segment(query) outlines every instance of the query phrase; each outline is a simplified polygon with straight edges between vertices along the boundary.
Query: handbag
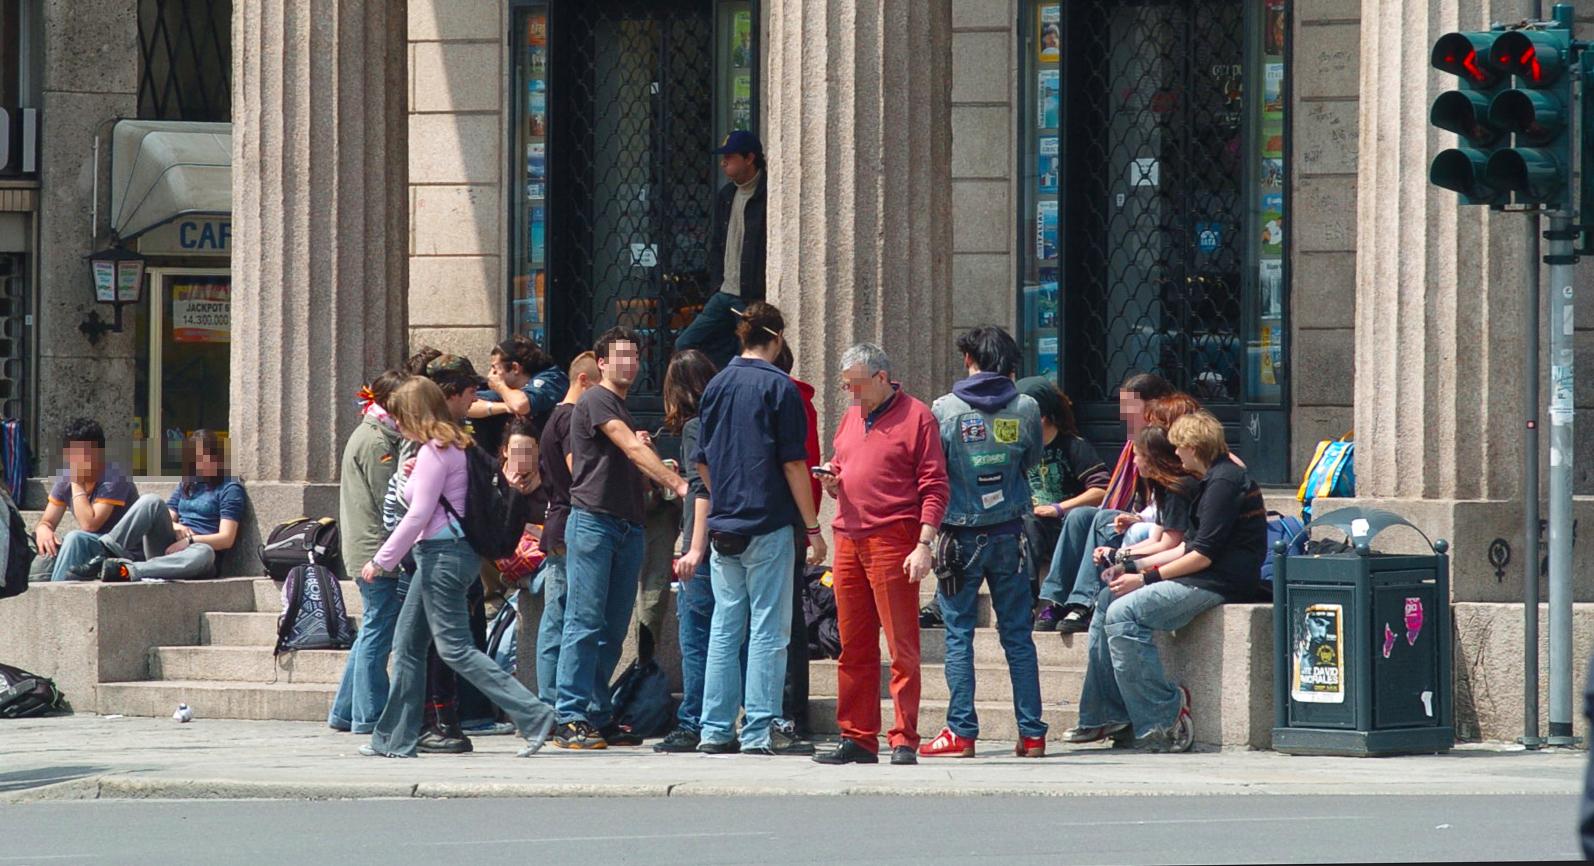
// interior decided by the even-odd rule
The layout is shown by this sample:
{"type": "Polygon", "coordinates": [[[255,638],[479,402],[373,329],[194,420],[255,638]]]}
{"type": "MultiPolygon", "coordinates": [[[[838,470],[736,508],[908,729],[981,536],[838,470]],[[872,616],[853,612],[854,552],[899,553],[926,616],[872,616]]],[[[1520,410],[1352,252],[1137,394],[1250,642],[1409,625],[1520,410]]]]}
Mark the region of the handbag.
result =
{"type": "Polygon", "coordinates": [[[540,537],[528,527],[523,532],[512,555],[494,560],[494,564],[507,583],[514,584],[535,574],[541,566],[547,554],[540,548],[540,537]]]}
{"type": "Polygon", "coordinates": [[[1316,497],[1351,497],[1355,495],[1354,449],[1353,432],[1347,432],[1336,440],[1324,440],[1319,442],[1297,493],[1297,498],[1302,504],[1302,516],[1309,520],[1313,501],[1316,497]]]}

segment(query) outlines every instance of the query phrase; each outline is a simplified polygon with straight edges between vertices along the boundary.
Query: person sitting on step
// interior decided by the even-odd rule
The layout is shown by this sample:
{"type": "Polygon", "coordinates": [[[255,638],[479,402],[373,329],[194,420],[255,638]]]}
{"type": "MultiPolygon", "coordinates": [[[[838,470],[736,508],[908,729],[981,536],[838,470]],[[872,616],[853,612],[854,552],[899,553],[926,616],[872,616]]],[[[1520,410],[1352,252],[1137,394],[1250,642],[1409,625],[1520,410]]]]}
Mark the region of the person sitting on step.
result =
{"type": "Polygon", "coordinates": [[[38,553],[29,572],[31,581],[78,579],[72,571],[102,553],[95,537],[118,526],[138,496],[137,488],[125,474],[105,461],[105,435],[99,422],[86,418],[78,418],[68,422],[63,439],[63,466],[49,493],[47,506],[34,532],[38,553]],[[58,522],[70,510],[78,528],[62,537],[57,535],[58,522]]]}

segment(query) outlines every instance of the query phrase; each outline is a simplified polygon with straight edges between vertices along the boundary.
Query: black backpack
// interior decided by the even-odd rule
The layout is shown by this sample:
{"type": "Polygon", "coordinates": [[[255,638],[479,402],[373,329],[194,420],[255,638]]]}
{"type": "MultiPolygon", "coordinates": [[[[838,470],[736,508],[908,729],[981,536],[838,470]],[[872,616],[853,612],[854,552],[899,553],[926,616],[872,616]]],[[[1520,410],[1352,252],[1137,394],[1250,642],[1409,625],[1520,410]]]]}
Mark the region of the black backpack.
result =
{"type": "Polygon", "coordinates": [[[278,634],[274,656],[290,650],[325,649],[347,649],[352,646],[355,628],[348,618],[341,590],[336,574],[323,566],[302,564],[292,568],[285,577],[283,588],[283,612],[278,621],[278,634]]]}
{"type": "Polygon", "coordinates": [[[297,566],[309,564],[318,565],[331,570],[336,575],[342,575],[344,571],[341,555],[340,534],[335,519],[327,517],[316,519],[301,517],[278,525],[271,530],[266,541],[260,548],[259,557],[268,575],[275,580],[285,580],[291,570],[297,566]]]}
{"type": "Polygon", "coordinates": [[[0,664],[0,718],[24,718],[40,716],[52,713],[69,711],[69,707],[63,696],[52,680],[9,665],[0,664]]]}
{"type": "Polygon", "coordinates": [[[838,616],[833,587],[825,585],[824,578],[831,572],[822,566],[808,566],[805,572],[805,582],[802,595],[802,608],[806,627],[806,639],[810,659],[838,659],[841,651],[838,616]]]}
{"type": "Polygon", "coordinates": [[[501,474],[498,460],[477,444],[466,450],[468,481],[466,500],[466,516],[461,518],[444,496],[439,496],[439,502],[449,516],[459,523],[472,549],[484,559],[493,560],[509,557],[515,553],[524,530],[529,504],[528,497],[514,495],[499,485],[498,480],[501,474]]]}
{"type": "Polygon", "coordinates": [[[611,696],[613,718],[616,724],[641,737],[661,736],[670,730],[675,720],[676,705],[668,677],[652,658],[639,658],[632,663],[613,684],[611,696]]]}
{"type": "Polygon", "coordinates": [[[0,507],[4,507],[9,530],[9,541],[4,573],[0,575],[0,598],[20,595],[28,589],[30,571],[37,554],[35,542],[19,511],[8,497],[0,497],[0,507]]]}

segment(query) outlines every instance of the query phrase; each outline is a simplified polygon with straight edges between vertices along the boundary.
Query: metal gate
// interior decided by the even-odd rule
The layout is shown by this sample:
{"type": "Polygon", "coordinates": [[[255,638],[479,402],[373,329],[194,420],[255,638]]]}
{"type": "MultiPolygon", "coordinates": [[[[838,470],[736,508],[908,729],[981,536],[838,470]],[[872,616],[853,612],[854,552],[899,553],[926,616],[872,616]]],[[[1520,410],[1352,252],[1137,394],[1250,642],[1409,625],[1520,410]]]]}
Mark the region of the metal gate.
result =
{"type": "Polygon", "coordinates": [[[550,343],[556,356],[565,359],[590,346],[595,335],[618,323],[637,329],[642,341],[642,370],[630,393],[633,412],[646,417],[661,412],[661,384],[676,332],[689,321],[693,306],[702,300],[716,179],[711,155],[714,102],[714,4],[708,0],[571,0],[552,5],[549,24],[549,194],[548,235],[550,343]]]}
{"type": "Polygon", "coordinates": [[[1154,370],[1205,402],[1236,402],[1242,397],[1242,266],[1248,261],[1243,162],[1245,131],[1242,90],[1246,34],[1243,5],[1233,0],[1161,0],[1157,2],[1088,0],[1065,3],[1071,50],[1064,50],[1067,166],[1061,237],[1066,332],[1063,340],[1065,388],[1079,402],[1115,402],[1117,385],[1132,371],[1154,370]]]}

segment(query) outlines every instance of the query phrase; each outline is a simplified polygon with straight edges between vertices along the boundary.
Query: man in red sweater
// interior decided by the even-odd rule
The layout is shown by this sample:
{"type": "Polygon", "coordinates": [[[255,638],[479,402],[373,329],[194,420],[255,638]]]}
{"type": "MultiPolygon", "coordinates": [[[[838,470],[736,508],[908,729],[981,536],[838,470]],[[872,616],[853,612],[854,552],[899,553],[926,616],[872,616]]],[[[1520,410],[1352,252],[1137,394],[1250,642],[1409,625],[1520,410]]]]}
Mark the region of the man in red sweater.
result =
{"type": "Polygon", "coordinates": [[[926,405],[901,390],[890,378],[890,360],[879,346],[865,342],[848,350],[841,358],[842,377],[853,398],[835,434],[833,457],[819,476],[826,492],[838,500],[838,515],[833,524],[835,550],[833,575],[842,650],[838,670],[838,724],[842,739],[838,747],[813,759],[824,764],[876,763],[881,719],[878,689],[880,659],[879,632],[883,626],[892,656],[890,690],[896,720],[889,734],[892,764],[915,764],[919,738],[916,725],[921,689],[919,625],[919,583],[932,566],[931,545],[948,503],[949,487],[938,423],[926,405]]]}

